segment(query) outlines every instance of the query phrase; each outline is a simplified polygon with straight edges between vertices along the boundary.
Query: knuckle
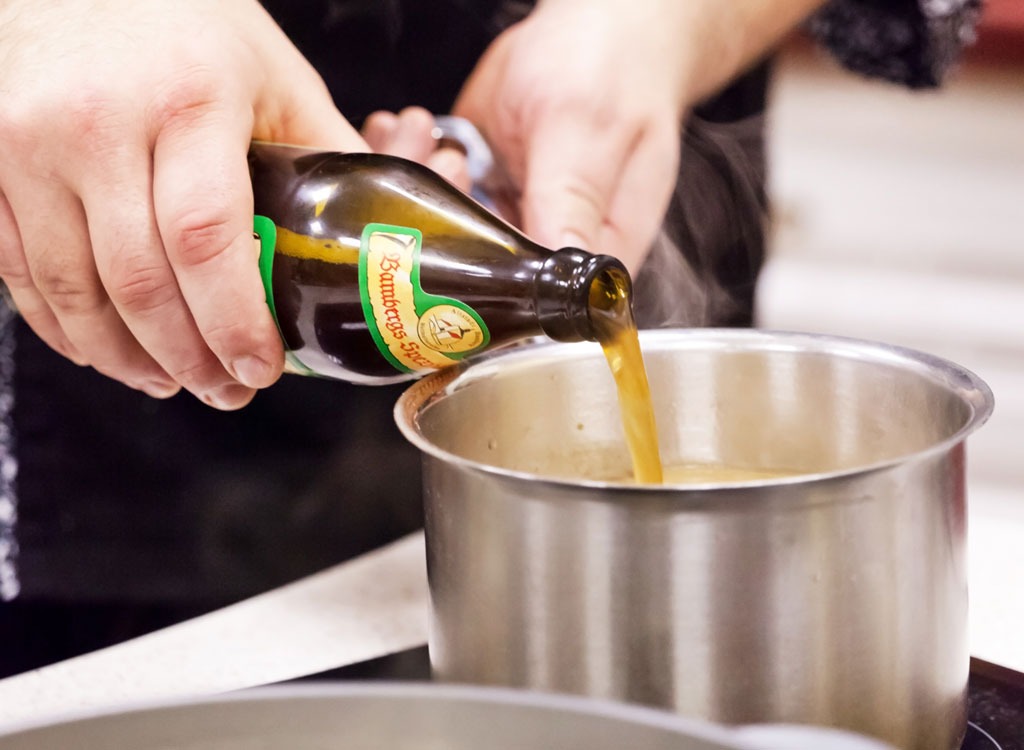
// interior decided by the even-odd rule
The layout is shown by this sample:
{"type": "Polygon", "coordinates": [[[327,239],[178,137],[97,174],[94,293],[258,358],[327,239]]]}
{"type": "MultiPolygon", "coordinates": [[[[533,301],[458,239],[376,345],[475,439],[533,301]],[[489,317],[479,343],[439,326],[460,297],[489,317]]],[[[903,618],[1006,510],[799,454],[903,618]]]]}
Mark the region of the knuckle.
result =
{"type": "Polygon", "coordinates": [[[49,114],[42,91],[33,92],[27,91],[16,92],[8,91],[4,101],[4,105],[0,110],[0,134],[7,138],[16,138],[34,130],[49,114]]]}
{"type": "Polygon", "coordinates": [[[124,122],[123,108],[116,98],[105,92],[97,89],[85,89],[78,92],[67,104],[67,111],[62,120],[69,129],[72,142],[80,144],[87,144],[91,152],[106,150],[109,147],[122,143],[123,139],[120,135],[124,122]]]}
{"type": "Polygon", "coordinates": [[[16,165],[20,168],[32,164],[34,159],[38,158],[38,152],[46,130],[52,126],[53,119],[33,102],[4,102],[0,110],[0,163],[10,166],[16,165]]]}
{"type": "Polygon", "coordinates": [[[33,274],[34,284],[57,314],[80,315],[87,315],[98,311],[103,305],[104,297],[99,286],[91,278],[73,277],[57,269],[45,267],[36,270],[33,274]]]}
{"type": "Polygon", "coordinates": [[[173,380],[189,391],[194,393],[204,391],[211,387],[215,387],[228,382],[228,377],[214,357],[208,352],[197,352],[190,358],[183,361],[179,364],[167,368],[167,372],[173,380]]]}
{"type": "Polygon", "coordinates": [[[184,213],[170,222],[168,253],[173,261],[185,266],[200,266],[220,256],[228,250],[235,239],[228,212],[209,207],[184,213]]]}
{"type": "Polygon", "coordinates": [[[235,320],[219,319],[210,325],[200,326],[202,336],[209,346],[215,351],[227,354],[255,351],[262,342],[257,340],[256,332],[250,322],[245,320],[241,321],[235,320]]]}
{"type": "Polygon", "coordinates": [[[70,87],[74,93],[55,96],[43,90],[4,105],[0,114],[0,159],[31,168],[43,174],[61,167],[61,162],[96,158],[101,155],[124,147],[126,130],[130,127],[130,109],[115,92],[82,84],[70,87]]]}
{"type": "Polygon", "coordinates": [[[221,96],[222,90],[221,78],[214,69],[207,65],[199,64],[188,64],[183,66],[161,86],[156,89],[149,104],[149,119],[158,131],[179,126],[187,126],[196,119],[205,115],[211,108],[215,107],[221,96]]]}
{"type": "Polygon", "coordinates": [[[172,276],[164,266],[157,266],[136,261],[127,261],[118,264],[111,270],[108,282],[108,292],[115,305],[129,313],[142,315],[165,307],[172,302],[177,294],[177,286],[172,276]]]}
{"type": "Polygon", "coordinates": [[[4,236],[0,241],[0,277],[11,289],[19,289],[33,287],[34,283],[32,279],[27,266],[16,247],[14,241],[4,236]]]}

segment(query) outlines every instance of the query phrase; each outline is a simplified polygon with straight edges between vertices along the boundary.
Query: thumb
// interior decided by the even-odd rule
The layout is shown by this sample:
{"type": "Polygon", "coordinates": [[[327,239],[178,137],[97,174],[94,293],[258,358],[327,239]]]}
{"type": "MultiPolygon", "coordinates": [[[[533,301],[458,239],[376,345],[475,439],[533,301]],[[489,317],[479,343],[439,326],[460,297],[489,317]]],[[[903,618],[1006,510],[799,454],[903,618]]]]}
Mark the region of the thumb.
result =
{"type": "Polygon", "coordinates": [[[552,248],[572,246],[593,252],[599,252],[598,242],[602,226],[606,223],[613,195],[629,150],[629,141],[622,133],[600,128],[565,113],[546,117],[537,124],[527,141],[526,168],[522,202],[524,230],[540,243],[552,248]]]}

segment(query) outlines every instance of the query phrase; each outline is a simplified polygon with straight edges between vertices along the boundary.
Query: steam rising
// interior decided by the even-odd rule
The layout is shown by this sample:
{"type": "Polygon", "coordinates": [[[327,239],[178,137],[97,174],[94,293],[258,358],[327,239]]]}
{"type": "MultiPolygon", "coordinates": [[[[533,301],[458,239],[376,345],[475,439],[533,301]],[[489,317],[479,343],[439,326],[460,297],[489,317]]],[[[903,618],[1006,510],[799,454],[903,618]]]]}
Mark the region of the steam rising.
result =
{"type": "Polygon", "coordinates": [[[691,117],[684,134],[679,177],[661,233],[653,245],[649,257],[636,276],[634,306],[639,327],[747,325],[752,323],[753,295],[757,274],[763,260],[767,203],[764,188],[765,163],[763,137],[764,116],[760,115],[731,123],[717,123],[691,117]]]}

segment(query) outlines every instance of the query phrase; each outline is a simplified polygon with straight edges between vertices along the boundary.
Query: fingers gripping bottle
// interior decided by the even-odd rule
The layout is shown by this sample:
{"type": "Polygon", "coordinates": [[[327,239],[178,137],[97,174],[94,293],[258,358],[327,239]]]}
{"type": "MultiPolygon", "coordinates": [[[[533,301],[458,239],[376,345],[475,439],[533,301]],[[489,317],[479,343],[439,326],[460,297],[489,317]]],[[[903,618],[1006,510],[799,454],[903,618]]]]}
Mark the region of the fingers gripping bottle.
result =
{"type": "Polygon", "coordinates": [[[260,263],[269,305],[277,321],[291,371],[368,384],[382,384],[413,378],[497,346],[540,335],[561,341],[594,340],[600,300],[628,298],[631,281],[619,260],[570,248],[551,251],[535,243],[426,167],[411,161],[378,154],[316,152],[290,146],[254,142],[248,155],[256,206],[254,228],[260,244],[260,263]]]}

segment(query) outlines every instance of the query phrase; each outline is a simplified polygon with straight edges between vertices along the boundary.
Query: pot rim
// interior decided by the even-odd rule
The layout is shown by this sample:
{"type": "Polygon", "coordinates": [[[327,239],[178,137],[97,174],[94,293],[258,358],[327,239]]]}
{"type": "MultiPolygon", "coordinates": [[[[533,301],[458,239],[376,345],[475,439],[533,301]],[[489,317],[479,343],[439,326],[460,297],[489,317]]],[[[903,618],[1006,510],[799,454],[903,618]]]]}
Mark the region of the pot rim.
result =
{"type": "MultiPolygon", "coordinates": [[[[468,705],[504,706],[531,711],[557,711],[574,720],[602,717],[625,724],[670,732],[683,738],[718,744],[724,749],[749,750],[763,746],[755,739],[740,739],[740,730],[705,720],[682,716],[663,709],[590,697],[487,685],[472,685],[403,681],[353,681],[340,683],[280,684],[255,687],[224,694],[147,700],[113,707],[71,710],[52,716],[0,725],[0,739],[77,724],[172,711],[188,712],[194,709],[209,706],[239,704],[257,706],[264,703],[295,703],[311,701],[358,699],[381,699],[399,703],[406,702],[458,703],[468,705]]],[[[776,725],[750,725],[751,730],[773,729],[776,725]]]]}
{"type": "Polygon", "coordinates": [[[851,359],[897,365],[943,387],[960,398],[971,411],[963,425],[950,436],[927,447],[879,461],[831,471],[801,473],[790,476],[727,482],[652,485],[581,478],[560,478],[494,466],[444,450],[425,437],[419,429],[418,418],[428,407],[455,391],[496,375],[497,371],[518,366],[535,366],[537,360],[554,359],[568,350],[577,353],[587,349],[603,359],[599,345],[592,342],[558,343],[543,339],[495,351],[431,374],[413,384],[401,394],[394,408],[394,418],[402,434],[423,453],[464,470],[555,487],[595,489],[605,492],[702,492],[807,484],[863,475],[941,454],[958,445],[988,420],[995,405],[991,389],[976,373],[947,359],[911,348],[859,338],[817,333],[764,329],[706,328],[640,330],[641,347],[645,352],[666,349],[757,351],[786,351],[836,355],[851,359]]]}
{"type": "Polygon", "coordinates": [[[878,740],[848,731],[821,726],[774,724],[756,724],[729,726],[706,720],[680,715],[661,708],[586,696],[496,686],[384,680],[332,683],[280,684],[255,687],[224,694],[158,699],[138,702],[117,707],[70,710],[59,715],[0,725],[0,739],[66,727],[133,716],[157,715],[180,711],[184,720],[194,709],[222,705],[259,706],[268,702],[292,704],[325,700],[382,699],[399,703],[454,703],[506,707],[534,712],[559,712],[569,722],[577,723],[592,718],[602,718],[637,728],[668,732],[681,738],[716,745],[725,750],[770,750],[783,744],[794,749],[896,750],[878,740]]]}

